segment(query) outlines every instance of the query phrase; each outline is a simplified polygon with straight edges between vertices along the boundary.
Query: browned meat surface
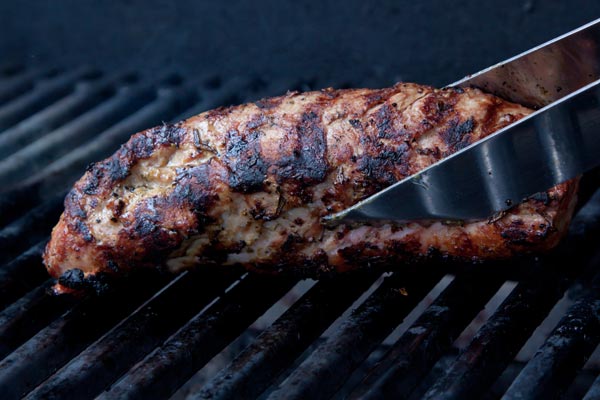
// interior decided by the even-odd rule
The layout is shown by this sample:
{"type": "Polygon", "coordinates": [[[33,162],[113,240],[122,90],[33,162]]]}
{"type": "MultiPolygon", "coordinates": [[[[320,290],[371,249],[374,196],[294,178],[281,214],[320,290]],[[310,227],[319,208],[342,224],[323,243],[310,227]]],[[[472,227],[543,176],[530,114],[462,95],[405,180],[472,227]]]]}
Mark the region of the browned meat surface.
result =
{"type": "Polygon", "coordinates": [[[530,113],[530,110],[473,89],[440,90],[414,84],[399,84],[387,89],[326,90],[307,93],[290,92],[284,96],[233,107],[211,110],[175,125],[164,125],[136,134],[112,156],[91,166],[65,198],[65,210],[53,232],[44,257],[50,274],[67,286],[80,286],[82,277],[91,279],[99,273],[119,273],[134,268],[164,265],[172,271],[200,264],[239,265],[262,271],[293,271],[313,275],[324,272],[349,270],[382,264],[397,265],[434,254],[467,259],[495,259],[550,249],[557,243],[569,224],[575,200],[576,181],[561,184],[496,218],[460,225],[418,221],[409,224],[324,228],[320,217],[343,209],[530,113]]]}

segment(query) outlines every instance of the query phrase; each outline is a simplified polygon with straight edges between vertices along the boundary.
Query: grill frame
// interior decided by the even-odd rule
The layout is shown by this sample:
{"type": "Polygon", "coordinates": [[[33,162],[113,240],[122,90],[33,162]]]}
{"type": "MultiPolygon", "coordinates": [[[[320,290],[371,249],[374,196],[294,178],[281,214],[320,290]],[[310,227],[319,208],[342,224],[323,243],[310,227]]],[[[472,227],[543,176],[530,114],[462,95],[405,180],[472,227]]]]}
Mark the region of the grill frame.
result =
{"type": "MultiPolygon", "coordinates": [[[[10,76],[0,76],[0,127],[0,141],[7,130],[16,149],[18,143],[31,150],[22,154],[48,155],[41,164],[31,165],[16,157],[14,167],[0,167],[0,173],[11,186],[0,191],[0,359],[0,391],[4,398],[121,398],[182,398],[178,390],[215,356],[223,352],[254,322],[298,283],[297,279],[257,276],[234,269],[187,272],[174,277],[156,271],[139,273],[99,295],[88,294],[81,298],[50,295],[51,283],[39,261],[50,229],[59,216],[66,190],[91,161],[107,156],[133,132],[160,123],[163,119],[178,120],[222,104],[241,102],[296,89],[305,90],[320,86],[319,80],[265,82],[259,79],[237,78],[223,80],[213,74],[188,83],[168,73],[153,81],[144,83],[134,74],[124,72],[106,75],[84,66],[70,71],[56,68],[11,70],[10,76]],[[75,150],[53,154],[56,146],[84,131],[75,150]],[[132,107],[103,115],[104,106],[120,96],[132,107]],[[104,87],[111,87],[105,97],[88,99],[104,87]],[[7,179],[16,168],[20,175],[7,179]]],[[[600,341],[600,302],[596,274],[599,254],[594,251],[594,240],[600,234],[600,192],[579,212],[565,241],[548,257],[482,265],[438,264],[398,270],[382,279],[372,271],[318,281],[232,359],[231,364],[213,375],[203,386],[194,388],[187,398],[342,398],[378,398],[383,395],[450,399],[481,396],[488,392],[528,338],[570,286],[583,283],[585,289],[575,294],[575,302],[536,354],[505,390],[506,399],[525,395],[536,399],[565,390],[600,341]],[[519,283],[442,375],[430,378],[437,362],[449,353],[454,341],[507,279],[519,283]],[[415,309],[450,270],[455,277],[422,311],[373,365],[368,363],[387,336],[415,309]],[[362,365],[368,372],[352,383],[362,365]],[[565,265],[579,266],[567,272],[565,265]]],[[[592,399],[600,391],[597,379],[590,387],[587,397],[592,399]]]]}

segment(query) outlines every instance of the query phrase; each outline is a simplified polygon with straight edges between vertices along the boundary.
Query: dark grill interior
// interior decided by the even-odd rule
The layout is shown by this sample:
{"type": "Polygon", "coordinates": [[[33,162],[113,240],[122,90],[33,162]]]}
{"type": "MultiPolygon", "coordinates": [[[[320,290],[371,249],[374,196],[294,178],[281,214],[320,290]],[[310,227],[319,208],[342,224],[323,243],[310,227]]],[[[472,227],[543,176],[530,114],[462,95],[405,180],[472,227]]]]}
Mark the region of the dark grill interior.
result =
{"type": "MultiPolygon", "coordinates": [[[[174,277],[154,271],[141,272],[96,295],[54,297],[47,292],[53,282],[48,279],[40,258],[50,230],[60,215],[64,193],[90,162],[111,154],[132,133],[168,120],[177,120],[220,105],[248,101],[294,89],[309,89],[324,85],[317,80],[268,82],[258,79],[225,79],[211,75],[189,82],[169,73],[152,80],[129,73],[106,74],[89,68],[35,69],[7,65],[0,70],[0,365],[0,398],[65,398],[166,398],[187,399],[264,398],[407,398],[445,399],[488,398],[549,398],[561,394],[566,398],[600,398],[599,363],[588,359],[600,340],[600,275],[599,271],[600,193],[593,196],[579,211],[566,240],[549,256],[481,265],[458,265],[447,262],[418,267],[403,266],[391,274],[358,273],[319,282],[253,275],[234,269],[189,271],[174,277]]],[[[594,185],[584,185],[584,197],[594,185]]]]}

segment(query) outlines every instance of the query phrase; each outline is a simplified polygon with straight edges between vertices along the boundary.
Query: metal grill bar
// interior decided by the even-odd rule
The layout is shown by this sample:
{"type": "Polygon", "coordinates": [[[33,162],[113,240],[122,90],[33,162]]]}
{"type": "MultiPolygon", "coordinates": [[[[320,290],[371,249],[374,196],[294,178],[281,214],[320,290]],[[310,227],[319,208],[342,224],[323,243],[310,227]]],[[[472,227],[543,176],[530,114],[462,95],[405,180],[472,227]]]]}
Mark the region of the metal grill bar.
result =
{"type": "Polygon", "coordinates": [[[595,348],[600,339],[600,275],[597,276],[589,294],[580,299],[571,307],[550,336],[513,382],[502,399],[546,399],[557,395],[565,390],[567,386],[595,348]]]}
{"type": "Polygon", "coordinates": [[[98,77],[98,73],[90,68],[81,68],[63,74],[47,81],[43,81],[36,84],[31,92],[23,95],[6,105],[0,108],[0,132],[6,129],[36,112],[49,104],[73,91],[75,87],[75,83],[80,80],[98,77]]]}
{"type": "Polygon", "coordinates": [[[203,308],[241,275],[231,270],[224,274],[203,272],[206,273],[183,273],[177,281],[142,307],[98,341],[84,351],[29,395],[28,399],[39,399],[57,396],[68,398],[89,397],[98,393],[171,334],[182,324],[203,308]]]}
{"type": "Polygon", "coordinates": [[[17,151],[22,147],[34,141],[54,129],[102,102],[116,93],[116,85],[127,82],[131,83],[133,75],[119,74],[115,76],[96,81],[79,83],[71,94],[61,99],[9,129],[5,130],[0,136],[0,159],[17,151]]]}
{"type": "Polygon", "coordinates": [[[41,329],[49,324],[57,317],[67,310],[67,308],[75,303],[75,298],[66,296],[56,296],[47,293],[53,282],[49,279],[47,282],[34,289],[0,313],[0,360],[41,329]]]}
{"type": "Polygon", "coordinates": [[[366,378],[352,394],[352,399],[407,398],[441,355],[447,350],[465,327],[485,305],[486,301],[498,290],[504,281],[491,270],[482,270],[477,266],[478,270],[460,274],[450,284],[393,346],[383,359],[377,363],[376,367],[368,373],[366,378]]]}
{"type": "Polygon", "coordinates": [[[496,312],[478,333],[469,345],[448,370],[425,395],[424,399],[455,399],[474,398],[480,396],[492,383],[514,357],[530,335],[560,298],[565,288],[557,285],[556,279],[547,279],[539,276],[532,282],[523,282],[518,284],[496,312]]]}
{"type": "Polygon", "coordinates": [[[562,293],[551,281],[542,281],[543,289],[534,285],[520,284],[515,288],[501,307],[481,330],[468,347],[459,357],[446,374],[427,394],[425,398],[438,398],[451,399],[462,398],[466,395],[478,396],[492,383],[513,358],[534,330],[538,326],[562,293]]]}
{"type": "Polygon", "coordinates": [[[537,265],[523,266],[530,274],[529,278],[523,278],[490,319],[480,330],[469,345],[435,384],[423,397],[432,399],[459,399],[479,396],[488,388],[511,360],[531,333],[555,303],[560,298],[571,278],[582,270],[597,253],[594,240],[600,232],[600,191],[597,191],[574,219],[571,225],[568,236],[554,252],[546,257],[537,265]],[[564,265],[571,265],[571,269],[565,269],[564,265]]]}
{"type": "Polygon", "coordinates": [[[206,311],[190,320],[184,327],[142,362],[135,367],[108,391],[97,397],[101,399],[157,399],[164,398],[171,394],[192,375],[269,308],[275,302],[293,287],[296,281],[278,278],[262,277],[251,275],[239,283],[206,311]]]}
{"type": "Polygon", "coordinates": [[[374,282],[376,276],[361,274],[357,276],[343,277],[339,279],[320,281],[312,288],[269,328],[264,332],[227,367],[218,373],[200,392],[189,397],[189,399],[218,399],[255,398],[267,389],[272,380],[297,358],[316,338],[374,282]]]}
{"type": "Polygon", "coordinates": [[[48,279],[48,275],[40,260],[45,246],[45,242],[41,242],[34,246],[17,258],[0,268],[0,310],[4,308],[24,294],[43,282],[48,279]]]}
{"type": "Polygon", "coordinates": [[[32,89],[35,81],[46,78],[50,78],[58,73],[58,69],[54,68],[39,68],[26,71],[22,73],[0,81],[0,106],[7,102],[32,89]]]}
{"type": "Polygon", "coordinates": [[[37,243],[47,240],[49,232],[58,219],[63,208],[63,200],[66,194],[65,191],[53,196],[52,199],[33,209],[23,216],[4,228],[0,230],[0,263],[7,262],[15,257],[23,251],[37,243]]]}
{"type": "Polygon", "coordinates": [[[122,290],[116,290],[101,296],[86,298],[66,314],[53,322],[30,339],[0,362],[0,391],[5,399],[20,398],[67,362],[112,326],[135,309],[142,302],[154,293],[164,284],[164,280],[154,276],[149,276],[141,283],[129,285],[122,290]],[[32,364],[37,367],[31,369],[32,364]]]}
{"type": "Polygon", "coordinates": [[[439,271],[430,271],[426,274],[413,271],[395,272],[391,277],[387,277],[379,288],[345,320],[342,325],[328,340],[317,348],[268,398],[272,400],[279,399],[323,399],[332,396],[348,378],[353,371],[432,288],[438,282],[442,275],[439,271]]]}
{"type": "Polygon", "coordinates": [[[73,147],[77,146],[111,126],[115,122],[126,117],[154,98],[155,94],[149,87],[120,91],[113,97],[93,110],[84,114],[70,123],[23,148],[0,162],[0,179],[7,185],[12,185],[32,173],[38,171],[50,162],[69,152],[73,147]]]}

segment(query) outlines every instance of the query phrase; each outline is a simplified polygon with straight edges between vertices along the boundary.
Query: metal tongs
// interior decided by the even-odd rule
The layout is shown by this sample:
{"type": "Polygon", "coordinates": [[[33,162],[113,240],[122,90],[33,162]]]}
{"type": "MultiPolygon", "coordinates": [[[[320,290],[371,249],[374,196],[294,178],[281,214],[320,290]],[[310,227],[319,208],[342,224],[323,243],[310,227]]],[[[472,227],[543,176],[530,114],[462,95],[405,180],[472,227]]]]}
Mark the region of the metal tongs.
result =
{"type": "Polygon", "coordinates": [[[507,100],[538,109],[534,113],[413,175],[387,188],[343,211],[326,217],[324,222],[331,224],[356,221],[390,220],[399,222],[414,220],[468,220],[485,219],[514,206],[529,197],[582,174],[600,164],[600,18],[573,31],[450,85],[457,87],[474,86],[507,100]]]}

